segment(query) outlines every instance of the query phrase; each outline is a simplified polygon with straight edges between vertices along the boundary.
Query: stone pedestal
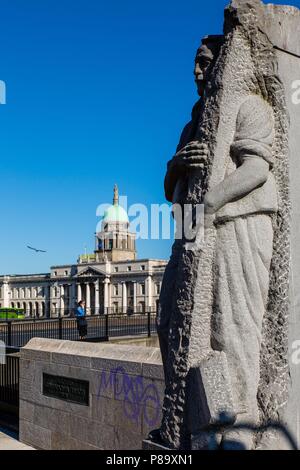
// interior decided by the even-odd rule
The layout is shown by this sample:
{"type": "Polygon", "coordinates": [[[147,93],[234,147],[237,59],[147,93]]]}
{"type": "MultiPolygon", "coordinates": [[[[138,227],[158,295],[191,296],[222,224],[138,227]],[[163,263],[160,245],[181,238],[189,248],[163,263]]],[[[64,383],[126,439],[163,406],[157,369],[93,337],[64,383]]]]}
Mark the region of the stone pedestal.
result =
{"type": "Polygon", "coordinates": [[[143,450],[152,451],[169,451],[170,449],[161,445],[155,443],[150,440],[146,439],[142,441],[142,448],[143,450]]]}
{"type": "Polygon", "coordinates": [[[157,428],[160,424],[163,393],[164,389],[163,372],[159,348],[97,343],[87,343],[34,338],[21,350],[20,365],[20,441],[42,450],[140,450],[142,442],[153,428],[157,428]]]}

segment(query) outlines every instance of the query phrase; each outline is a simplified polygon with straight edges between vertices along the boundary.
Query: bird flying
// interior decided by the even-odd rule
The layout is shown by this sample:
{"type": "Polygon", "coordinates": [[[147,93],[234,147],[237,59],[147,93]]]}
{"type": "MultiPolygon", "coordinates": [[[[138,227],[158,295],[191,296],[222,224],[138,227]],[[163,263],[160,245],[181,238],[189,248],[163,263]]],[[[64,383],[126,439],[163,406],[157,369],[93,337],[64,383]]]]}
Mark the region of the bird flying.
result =
{"type": "Polygon", "coordinates": [[[45,250],[37,249],[33,247],[27,245],[27,248],[38,253],[38,252],[45,253],[47,252],[45,250]]]}

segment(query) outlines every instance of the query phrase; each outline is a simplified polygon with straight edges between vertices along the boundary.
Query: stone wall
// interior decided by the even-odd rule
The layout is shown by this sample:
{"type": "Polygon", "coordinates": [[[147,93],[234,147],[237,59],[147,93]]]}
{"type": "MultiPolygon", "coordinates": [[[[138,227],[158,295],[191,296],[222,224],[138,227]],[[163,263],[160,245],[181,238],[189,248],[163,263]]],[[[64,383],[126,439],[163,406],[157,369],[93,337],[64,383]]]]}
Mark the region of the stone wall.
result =
{"type": "Polygon", "coordinates": [[[299,149],[300,103],[299,97],[300,73],[300,44],[298,39],[300,30],[300,10],[294,7],[283,5],[276,5],[268,4],[266,8],[266,30],[269,38],[278,49],[277,54],[280,78],[284,84],[286,101],[290,120],[289,145],[290,193],[292,208],[291,237],[290,297],[289,324],[289,349],[290,375],[291,379],[288,406],[283,411],[282,421],[287,424],[297,442],[298,447],[300,447],[300,431],[299,420],[300,410],[299,401],[300,379],[299,355],[300,321],[299,309],[300,305],[300,249],[299,240],[300,226],[299,181],[300,168],[299,149]]]}
{"type": "Polygon", "coordinates": [[[125,450],[140,449],[143,440],[151,429],[159,426],[160,422],[164,384],[160,353],[159,348],[143,347],[102,343],[86,343],[34,338],[21,350],[20,369],[20,441],[39,449],[78,449],[125,450]],[[47,396],[43,392],[43,374],[83,380],[88,382],[89,386],[88,396],[89,404],[85,405],[47,396]]]}

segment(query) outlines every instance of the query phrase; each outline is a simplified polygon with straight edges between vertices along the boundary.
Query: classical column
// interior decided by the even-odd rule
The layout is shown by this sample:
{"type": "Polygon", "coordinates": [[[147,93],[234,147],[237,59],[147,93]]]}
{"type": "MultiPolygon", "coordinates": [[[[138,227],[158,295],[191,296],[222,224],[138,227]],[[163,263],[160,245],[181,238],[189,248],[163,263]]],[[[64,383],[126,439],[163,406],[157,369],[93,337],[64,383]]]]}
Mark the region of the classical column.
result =
{"type": "Polygon", "coordinates": [[[126,282],[123,282],[122,285],[122,312],[125,313],[126,313],[127,309],[127,287],[126,282]]]}
{"type": "Polygon", "coordinates": [[[86,284],[86,311],[87,315],[90,315],[91,299],[90,290],[90,286],[89,282],[87,283],[86,284]]]}
{"type": "Polygon", "coordinates": [[[4,281],[3,286],[3,306],[4,308],[8,308],[9,306],[9,287],[8,282],[4,281]]]}
{"type": "Polygon", "coordinates": [[[135,280],[133,283],[133,308],[134,314],[137,310],[137,283],[135,280]]]}
{"type": "Polygon", "coordinates": [[[77,301],[80,302],[78,301],[82,300],[82,288],[80,283],[78,284],[77,285],[77,301]]]}
{"type": "Polygon", "coordinates": [[[110,301],[109,288],[110,280],[107,278],[105,278],[104,283],[104,313],[109,313],[110,301]]]}
{"type": "Polygon", "coordinates": [[[147,277],[146,288],[146,305],[150,311],[151,307],[152,309],[152,278],[150,275],[147,277]]]}
{"type": "Polygon", "coordinates": [[[45,315],[48,319],[51,315],[51,286],[49,285],[48,284],[45,288],[45,315]]]}
{"type": "Polygon", "coordinates": [[[69,287],[69,314],[71,314],[72,310],[75,306],[75,296],[76,298],[75,289],[75,283],[71,283],[69,287]]]}
{"type": "Polygon", "coordinates": [[[98,280],[94,282],[95,288],[95,314],[99,314],[100,312],[100,298],[99,294],[100,289],[99,280],[98,280]]]}
{"type": "Polygon", "coordinates": [[[64,314],[65,302],[64,296],[65,290],[64,285],[61,285],[60,288],[60,302],[59,306],[60,310],[59,315],[63,315],[64,314]]]}

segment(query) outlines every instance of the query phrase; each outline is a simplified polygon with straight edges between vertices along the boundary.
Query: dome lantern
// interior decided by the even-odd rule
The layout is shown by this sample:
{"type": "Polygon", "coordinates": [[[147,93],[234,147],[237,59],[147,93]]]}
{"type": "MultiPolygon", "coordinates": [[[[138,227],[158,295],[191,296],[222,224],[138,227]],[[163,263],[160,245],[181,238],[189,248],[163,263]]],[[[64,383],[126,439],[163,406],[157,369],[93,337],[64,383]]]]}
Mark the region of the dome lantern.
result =
{"type": "Polygon", "coordinates": [[[104,225],[109,224],[129,224],[129,220],[128,215],[126,211],[123,207],[119,205],[119,194],[118,187],[115,183],[114,188],[113,205],[112,205],[105,211],[103,219],[103,223],[104,225]]]}

